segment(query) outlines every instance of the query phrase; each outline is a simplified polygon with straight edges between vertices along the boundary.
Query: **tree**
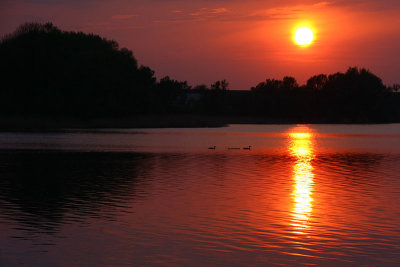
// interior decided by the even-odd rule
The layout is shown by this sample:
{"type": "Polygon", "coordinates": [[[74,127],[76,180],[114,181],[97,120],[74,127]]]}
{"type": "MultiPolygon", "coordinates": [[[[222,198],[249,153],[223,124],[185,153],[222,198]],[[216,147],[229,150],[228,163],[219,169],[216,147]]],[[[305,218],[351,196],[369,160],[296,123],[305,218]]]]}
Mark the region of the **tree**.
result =
{"type": "Polygon", "coordinates": [[[18,27],[14,33],[8,35],[0,41],[0,71],[2,75],[2,87],[0,91],[0,110],[3,114],[54,115],[80,117],[90,117],[122,115],[128,115],[133,113],[144,112],[149,102],[149,92],[155,85],[154,71],[144,66],[138,67],[137,61],[130,50],[124,48],[120,49],[118,43],[112,40],[108,40],[97,35],[65,31],[60,30],[51,23],[27,23],[18,27]]]}
{"type": "Polygon", "coordinates": [[[298,86],[297,82],[295,78],[289,76],[285,76],[281,84],[282,89],[287,90],[295,89],[299,87],[298,86]]]}
{"type": "Polygon", "coordinates": [[[229,83],[224,79],[225,80],[217,81],[213,84],[211,85],[211,89],[214,90],[221,90],[226,91],[228,89],[229,83]]]}
{"type": "Polygon", "coordinates": [[[320,90],[324,89],[328,81],[328,77],[324,74],[321,74],[313,76],[307,80],[306,86],[308,89],[315,90],[320,90]]]}

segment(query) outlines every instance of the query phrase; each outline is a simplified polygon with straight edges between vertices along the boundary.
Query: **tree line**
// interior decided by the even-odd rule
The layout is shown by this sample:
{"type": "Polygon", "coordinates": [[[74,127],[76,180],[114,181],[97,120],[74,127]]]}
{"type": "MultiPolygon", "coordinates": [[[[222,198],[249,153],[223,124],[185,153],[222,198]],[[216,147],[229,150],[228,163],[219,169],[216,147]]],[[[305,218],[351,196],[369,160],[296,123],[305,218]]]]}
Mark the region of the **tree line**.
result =
{"type": "Polygon", "coordinates": [[[69,117],[81,119],[104,117],[127,117],[142,114],[204,114],[214,116],[253,116],[271,118],[284,122],[288,121],[309,122],[389,122],[400,121],[400,99],[398,92],[400,85],[385,86],[380,78],[364,68],[351,67],[344,73],[337,73],[329,75],[321,74],[313,76],[303,85],[299,85],[294,77],[285,77],[281,80],[267,79],[248,90],[238,91],[229,89],[229,83],[225,80],[217,81],[209,86],[205,85],[191,86],[185,81],[174,80],[167,76],[157,81],[154,71],[146,66],[140,66],[130,50],[119,47],[118,43],[93,34],[60,30],[51,23],[27,23],[18,27],[16,31],[2,38],[0,42],[0,112],[2,116],[38,116],[69,117]]]}

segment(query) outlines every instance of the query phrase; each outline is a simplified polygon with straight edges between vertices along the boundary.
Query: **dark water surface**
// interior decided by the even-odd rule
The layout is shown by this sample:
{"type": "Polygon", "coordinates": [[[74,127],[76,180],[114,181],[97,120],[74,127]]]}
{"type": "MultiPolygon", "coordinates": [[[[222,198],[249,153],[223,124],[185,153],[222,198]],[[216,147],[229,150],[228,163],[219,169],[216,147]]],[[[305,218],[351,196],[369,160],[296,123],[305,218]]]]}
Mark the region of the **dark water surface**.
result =
{"type": "Polygon", "coordinates": [[[0,266],[140,266],[159,265],[178,266],[208,265],[248,266],[312,264],[337,265],[400,265],[400,124],[388,125],[233,125],[227,128],[66,131],[62,133],[0,133],[0,266]],[[228,147],[245,147],[252,144],[252,150],[229,150],[228,147]],[[206,149],[216,144],[216,150],[206,149]]]}

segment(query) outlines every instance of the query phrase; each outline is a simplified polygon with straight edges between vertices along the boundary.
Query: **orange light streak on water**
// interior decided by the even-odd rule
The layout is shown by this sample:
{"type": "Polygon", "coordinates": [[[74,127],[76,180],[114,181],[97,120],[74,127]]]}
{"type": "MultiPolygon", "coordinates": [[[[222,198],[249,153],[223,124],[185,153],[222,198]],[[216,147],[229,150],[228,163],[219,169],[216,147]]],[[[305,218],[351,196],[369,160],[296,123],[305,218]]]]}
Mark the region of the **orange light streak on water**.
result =
{"type": "Polygon", "coordinates": [[[310,128],[302,126],[289,129],[289,152],[296,160],[293,169],[292,175],[294,182],[292,194],[293,205],[291,213],[292,217],[291,224],[294,228],[294,232],[300,234],[305,234],[310,227],[309,220],[312,213],[312,204],[313,200],[312,195],[314,181],[313,180],[314,175],[313,172],[313,167],[311,162],[314,157],[313,142],[313,135],[310,128]]]}

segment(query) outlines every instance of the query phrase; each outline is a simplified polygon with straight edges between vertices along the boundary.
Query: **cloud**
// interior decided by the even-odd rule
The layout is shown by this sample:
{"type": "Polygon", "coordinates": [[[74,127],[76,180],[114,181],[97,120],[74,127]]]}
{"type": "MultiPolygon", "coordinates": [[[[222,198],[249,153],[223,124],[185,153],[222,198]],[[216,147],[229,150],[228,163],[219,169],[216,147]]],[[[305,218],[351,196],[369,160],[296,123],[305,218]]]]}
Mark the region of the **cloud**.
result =
{"type": "Polygon", "coordinates": [[[210,10],[210,13],[213,14],[220,14],[228,12],[228,9],[226,8],[218,8],[210,10]]]}
{"type": "Polygon", "coordinates": [[[400,1],[398,0],[382,0],[378,1],[374,0],[336,0],[332,1],[332,0],[330,2],[332,6],[346,7],[353,8],[357,7],[357,9],[362,9],[371,10],[372,7],[376,10],[374,11],[381,10],[386,10],[399,9],[400,7],[400,1]]]}
{"type": "Polygon", "coordinates": [[[62,5],[63,6],[87,7],[93,7],[102,2],[105,2],[102,0],[1,0],[0,2],[8,2],[6,1],[12,2],[15,4],[21,4],[25,3],[37,5],[56,6],[62,5]]]}
{"type": "Polygon", "coordinates": [[[257,10],[255,5],[248,9],[242,9],[232,6],[228,9],[227,7],[220,7],[208,8],[204,7],[192,10],[185,11],[183,10],[176,10],[172,11],[170,16],[154,19],[153,22],[161,23],[164,22],[173,22],[177,23],[182,22],[209,21],[224,21],[228,22],[253,21],[284,20],[290,20],[297,19],[305,12],[309,13],[320,10],[333,5],[333,1],[326,0],[324,1],[316,1],[312,4],[290,5],[282,5],[268,8],[258,9],[257,10]]]}
{"type": "Polygon", "coordinates": [[[110,18],[117,20],[122,20],[129,19],[135,17],[139,16],[137,15],[139,14],[118,14],[114,15],[110,18]]]}
{"type": "Polygon", "coordinates": [[[245,12],[238,12],[229,16],[222,18],[222,20],[233,21],[251,21],[286,20],[290,20],[297,19],[305,12],[309,13],[311,12],[315,12],[326,7],[331,6],[331,3],[327,1],[323,1],[312,4],[304,5],[289,5],[266,8],[258,10],[249,10],[245,12]]]}
{"type": "Polygon", "coordinates": [[[100,0],[22,0],[22,2],[34,3],[39,4],[50,4],[48,5],[57,4],[66,4],[70,3],[72,4],[81,3],[85,3],[100,2],[100,0]]]}
{"type": "Polygon", "coordinates": [[[225,7],[213,8],[209,8],[203,7],[189,11],[179,10],[173,10],[171,13],[174,15],[167,17],[155,19],[152,21],[158,23],[167,22],[181,22],[200,21],[215,20],[219,20],[231,12],[225,7]]]}

